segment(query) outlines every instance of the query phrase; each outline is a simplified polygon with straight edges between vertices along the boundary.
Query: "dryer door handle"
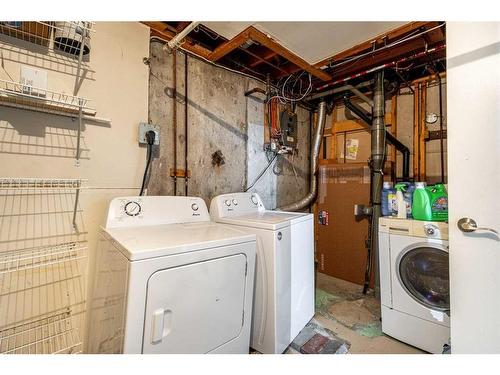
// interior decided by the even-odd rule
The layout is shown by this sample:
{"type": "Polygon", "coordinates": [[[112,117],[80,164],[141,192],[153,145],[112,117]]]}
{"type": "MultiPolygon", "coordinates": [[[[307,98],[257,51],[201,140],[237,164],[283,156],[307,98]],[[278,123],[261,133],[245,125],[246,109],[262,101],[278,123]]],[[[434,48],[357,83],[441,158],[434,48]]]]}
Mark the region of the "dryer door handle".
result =
{"type": "Polygon", "coordinates": [[[157,344],[163,341],[164,338],[170,333],[172,324],[172,310],[168,309],[160,308],[153,312],[151,332],[151,344],[157,344]]]}

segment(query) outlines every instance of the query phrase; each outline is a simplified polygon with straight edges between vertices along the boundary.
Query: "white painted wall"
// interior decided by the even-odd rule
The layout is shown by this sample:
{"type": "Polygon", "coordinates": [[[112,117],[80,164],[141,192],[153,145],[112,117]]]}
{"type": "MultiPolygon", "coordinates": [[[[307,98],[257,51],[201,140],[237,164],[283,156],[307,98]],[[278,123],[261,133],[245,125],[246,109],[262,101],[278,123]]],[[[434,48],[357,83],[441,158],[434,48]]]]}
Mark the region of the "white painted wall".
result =
{"type": "MultiPolygon", "coordinates": [[[[4,107],[0,106],[0,177],[87,178],[86,186],[100,188],[82,190],[80,201],[79,224],[80,234],[73,233],[71,225],[71,210],[74,194],[65,194],[61,197],[35,197],[33,208],[26,206],[22,201],[0,196],[0,251],[77,240],[88,242],[90,255],[95,247],[99,227],[104,221],[109,200],[117,196],[138,194],[145,163],[146,150],[137,145],[137,124],[148,119],[148,68],[143,62],[143,57],[149,57],[149,28],[137,22],[97,22],[92,37],[90,59],[78,95],[90,99],[90,106],[97,110],[97,116],[112,119],[110,125],[90,123],[84,124],[82,135],[82,159],[79,167],[75,166],[76,132],[77,122],[69,118],[4,107]]],[[[3,37],[0,41],[0,79],[9,79],[18,82],[21,64],[48,70],[48,89],[73,94],[77,64],[75,59],[65,57],[30,44],[3,37]]],[[[27,319],[37,314],[31,306],[25,306],[21,317],[27,319]]],[[[3,278],[0,282],[4,287],[9,281],[3,278]]],[[[84,296],[84,290],[79,290],[78,294],[84,296]]],[[[81,281],[77,288],[85,287],[81,281]]]]}

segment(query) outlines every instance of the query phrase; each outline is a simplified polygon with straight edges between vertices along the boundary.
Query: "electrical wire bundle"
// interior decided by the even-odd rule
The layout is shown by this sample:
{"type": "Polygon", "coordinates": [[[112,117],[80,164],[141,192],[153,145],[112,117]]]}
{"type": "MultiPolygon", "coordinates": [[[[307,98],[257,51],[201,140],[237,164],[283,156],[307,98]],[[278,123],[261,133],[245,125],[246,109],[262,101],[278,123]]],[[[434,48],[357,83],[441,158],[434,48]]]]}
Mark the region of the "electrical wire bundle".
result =
{"type": "Polygon", "coordinates": [[[305,70],[297,73],[289,75],[281,85],[281,80],[278,82],[277,87],[273,91],[271,96],[268,101],[270,101],[277,98],[281,104],[291,103],[298,102],[302,100],[311,93],[312,89],[312,78],[311,74],[307,74],[308,78],[304,78],[305,70]],[[307,87],[303,87],[307,84],[307,87]]]}

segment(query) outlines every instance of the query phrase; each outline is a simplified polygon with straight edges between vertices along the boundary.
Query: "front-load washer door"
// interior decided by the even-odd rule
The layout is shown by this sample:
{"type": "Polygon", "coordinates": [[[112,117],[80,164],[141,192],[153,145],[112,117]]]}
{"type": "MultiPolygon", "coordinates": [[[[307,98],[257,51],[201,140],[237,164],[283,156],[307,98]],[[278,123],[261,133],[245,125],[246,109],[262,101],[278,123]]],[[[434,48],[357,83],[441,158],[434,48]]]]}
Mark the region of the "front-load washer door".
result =
{"type": "Polygon", "coordinates": [[[242,254],[229,256],[158,271],[151,276],[148,282],[144,333],[143,342],[143,353],[207,353],[236,338],[240,335],[243,325],[247,258],[242,254]]]}
{"type": "Polygon", "coordinates": [[[445,326],[449,328],[449,272],[447,242],[440,240],[431,240],[415,242],[415,238],[409,236],[391,235],[391,263],[392,296],[393,308],[401,312],[445,326]]]}
{"type": "Polygon", "coordinates": [[[425,246],[420,246],[411,249],[401,254],[399,261],[398,270],[399,278],[402,285],[412,298],[421,304],[429,308],[441,311],[449,311],[450,301],[449,278],[449,258],[448,253],[435,247],[425,246]]]}

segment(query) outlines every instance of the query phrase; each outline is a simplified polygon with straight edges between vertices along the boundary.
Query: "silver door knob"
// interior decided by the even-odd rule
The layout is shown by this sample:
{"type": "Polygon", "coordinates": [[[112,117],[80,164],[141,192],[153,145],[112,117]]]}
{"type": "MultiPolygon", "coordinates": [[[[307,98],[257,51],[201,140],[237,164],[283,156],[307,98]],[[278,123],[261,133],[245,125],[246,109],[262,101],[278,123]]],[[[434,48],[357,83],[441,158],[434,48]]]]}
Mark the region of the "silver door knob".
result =
{"type": "Polygon", "coordinates": [[[459,229],[463,232],[468,233],[479,231],[485,231],[494,233],[498,235],[499,234],[497,230],[491,228],[483,227],[478,227],[476,221],[470,218],[462,218],[458,220],[457,225],[459,229]]]}

